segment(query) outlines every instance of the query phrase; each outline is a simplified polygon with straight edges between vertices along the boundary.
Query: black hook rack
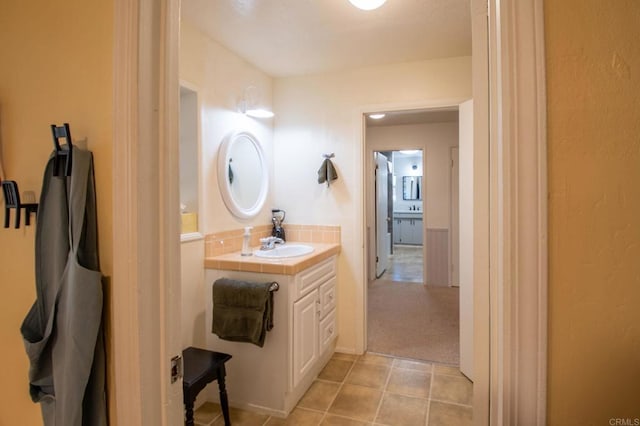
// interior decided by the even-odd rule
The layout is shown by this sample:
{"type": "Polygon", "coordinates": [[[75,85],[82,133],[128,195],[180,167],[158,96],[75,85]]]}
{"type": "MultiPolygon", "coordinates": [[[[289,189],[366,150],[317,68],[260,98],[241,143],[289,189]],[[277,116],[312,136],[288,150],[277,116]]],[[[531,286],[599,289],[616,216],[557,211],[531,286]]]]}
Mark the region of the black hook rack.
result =
{"type": "Polygon", "coordinates": [[[4,228],[9,228],[10,218],[10,211],[12,208],[16,210],[15,217],[15,228],[20,228],[21,211],[24,207],[26,213],[25,222],[26,227],[30,225],[30,221],[31,213],[35,213],[37,216],[38,204],[36,203],[21,203],[18,187],[16,181],[4,180],[2,183],[2,187],[5,200],[5,217],[4,228]]]}
{"type": "Polygon", "coordinates": [[[55,153],[53,167],[53,176],[60,176],[60,168],[64,158],[65,162],[64,171],[64,176],[68,177],[71,176],[72,158],[72,142],[70,130],[68,123],[64,123],[63,126],[57,126],[53,124],[51,126],[52,133],[55,153]],[[64,138],[66,139],[67,150],[60,145],[59,139],[64,138]]]}

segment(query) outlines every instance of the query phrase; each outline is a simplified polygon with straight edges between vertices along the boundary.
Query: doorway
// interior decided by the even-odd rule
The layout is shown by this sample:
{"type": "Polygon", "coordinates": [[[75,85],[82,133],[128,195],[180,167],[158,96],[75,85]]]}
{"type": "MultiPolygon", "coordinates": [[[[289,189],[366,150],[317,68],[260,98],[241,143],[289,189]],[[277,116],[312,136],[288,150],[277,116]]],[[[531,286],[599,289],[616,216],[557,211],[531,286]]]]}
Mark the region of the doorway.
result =
{"type": "Polygon", "coordinates": [[[366,118],[365,146],[371,157],[371,171],[365,185],[373,185],[369,207],[364,210],[374,212],[375,220],[370,213],[366,219],[371,223],[369,241],[376,247],[369,250],[369,279],[367,287],[367,349],[372,352],[451,365],[459,365],[459,289],[452,286],[451,266],[459,261],[452,259],[450,235],[458,223],[451,223],[451,198],[458,190],[452,186],[458,182],[451,179],[451,151],[458,146],[458,112],[456,107],[442,109],[387,112],[386,119],[373,120],[366,118]]]}
{"type": "Polygon", "coordinates": [[[376,165],[375,171],[376,179],[376,278],[384,281],[424,283],[423,219],[424,215],[423,200],[423,150],[394,150],[392,151],[375,151],[376,165]],[[384,199],[385,203],[381,209],[381,202],[384,199]],[[381,181],[380,175],[384,176],[381,181]]]}
{"type": "MultiPolygon", "coordinates": [[[[479,390],[474,400],[474,418],[493,424],[509,412],[512,421],[527,420],[544,425],[546,386],[546,273],[546,202],[545,125],[543,17],[541,2],[528,1],[516,4],[512,2],[473,2],[474,40],[478,40],[478,56],[474,55],[474,76],[481,85],[476,102],[483,107],[476,116],[480,127],[475,132],[484,149],[475,161],[486,166],[477,173],[488,178],[483,193],[485,217],[479,239],[483,250],[477,252],[476,277],[482,281],[482,291],[475,299],[475,305],[483,309],[477,316],[487,321],[477,325],[476,340],[482,344],[475,352],[480,355],[479,390]],[[518,297],[509,297],[503,278],[515,270],[518,264],[520,289],[518,297]],[[500,252],[488,252],[511,241],[510,237],[518,237],[520,249],[507,258],[500,252]],[[518,176],[497,174],[498,166],[488,167],[489,147],[493,165],[502,159],[501,166],[508,171],[519,165],[518,176]],[[531,188],[512,199],[498,190],[508,185],[531,188]],[[519,226],[502,228],[505,222],[503,213],[522,214],[519,226]],[[492,298],[505,302],[489,311],[490,285],[492,298]],[[528,141],[527,150],[515,151],[514,143],[524,140],[528,141]],[[500,198],[489,209],[488,188],[500,198]],[[517,332],[505,326],[505,322],[521,324],[517,332]],[[489,212],[493,231],[500,229],[504,233],[492,232],[489,246],[489,212]],[[489,366],[500,380],[490,382],[489,366]],[[492,407],[502,407],[489,412],[489,392],[492,396],[492,407]],[[506,103],[514,114],[505,114],[502,109],[506,103]],[[497,28],[505,28],[505,34],[496,38],[497,28]],[[515,85],[526,87],[515,97],[515,85]],[[529,357],[517,358],[517,353],[535,354],[529,357]],[[488,272],[489,260],[493,265],[491,278],[488,272]],[[496,96],[489,105],[488,93],[496,96]],[[512,371],[519,371],[517,381],[512,371]]],[[[138,242],[144,248],[157,247],[147,242],[147,232],[132,232],[140,211],[145,214],[143,223],[157,224],[160,216],[173,208],[178,188],[165,175],[175,176],[176,167],[157,161],[159,173],[150,174],[151,179],[137,179],[137,150],[150,148],[151,152],[164,152],[153,137],[134,138],[135,130],[144,128],[150,136],[158,129],[154,114],[143,115],[140,121],[132,120],[129,107],[138,94],[139,85],[132,84],[141,74],[136,67],[138,51],[150,51],[154,48],[174,52],[175,45],[158,37],[141,37],[143,47],[138,49],[138,3],[119,1],[116,5],[116,41],[128,48],[116,49],[117,78],[115,83],[116,123],[114,130],[114,174],[129,191],[115,191],[115,203],[119,208],[114,215],[114,279],[121,283],[114,291],[114,317],[115,362],[123,367],[116,370],[118,419],[127,420],[153,417],[154,413],[166,419],[174,405],[163,403],[158,391],[142,401],[141,382],[155,389],[163,388],[158,366],[173,352],[165,338],[158,351],[154,345],[156,339],[140,340],[139,335],[165,335],[171,331],[164,309],[156,309],[148,315],[137,316],[139,301],[155,288],[162,295],[170,291],[171,273],[177,261],[168,264],[170,271],[156,279],[155,267],[136,269],[141,259],[152,265],[162,265],[166,259],[176,259],[162,246],[157,250],[134,250],[138,242]],[[154,204],[147,194],[161,193],[160,189],[171,195],[154,204]],[[153,204],[163,208],[147,208],[153,204]],[[131,192],[143,195],[130,197],[131,192]]],[[[141,64],[150,75],[177,81],[175,67],[164,73],[162,67],[148,65],[148,61],[141,64]]],[[[141,17],[156,23],[167,14],[143,8],[141,17]]],[[[142,97],[141,111],[157,111],[159,106],[150,104],[149,97],[142,97]]],[[[159,104],[161,113],[170,112],[176,103],[170,99],[159,104]]],[[[177,6],[170,4],[169,11],[169,23],[176,24],[178,17],[177,6]]],[[[163,236],[175,234],[170,221],[161,230],[163,236]]],[[[161,126],[161,137],[178,126],[161,126]]],[[[161,92],[166,86],[154,85],[154,93],[161,92]]],[[[169,31],[168,41],[177,39],[175,32],[169,31]]],[[[169,149],[177,138],[169,137],[169,149]]]]}

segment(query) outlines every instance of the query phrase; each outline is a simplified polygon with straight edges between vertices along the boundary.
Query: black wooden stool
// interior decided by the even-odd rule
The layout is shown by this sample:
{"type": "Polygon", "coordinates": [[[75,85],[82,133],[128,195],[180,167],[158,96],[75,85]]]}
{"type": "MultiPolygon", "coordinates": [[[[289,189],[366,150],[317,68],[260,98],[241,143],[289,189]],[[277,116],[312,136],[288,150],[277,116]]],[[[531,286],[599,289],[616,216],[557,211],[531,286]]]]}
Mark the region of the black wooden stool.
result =
{"type": "Polygon", "coordinates": [[[225,386],[225,363],[232,358],[231,355],[192,347],[189,347],[183,351],[183,363],[184,367],[183,386],[183,396],[185,407],[185,426],[194,426],[193,413],[193,409],[196,398],[200,391],[210,382],[217,380],[219,389],[220,399],[220,404],[225,422],[225,426],[231,425],[229,416],[228,401],[225,386]]]}

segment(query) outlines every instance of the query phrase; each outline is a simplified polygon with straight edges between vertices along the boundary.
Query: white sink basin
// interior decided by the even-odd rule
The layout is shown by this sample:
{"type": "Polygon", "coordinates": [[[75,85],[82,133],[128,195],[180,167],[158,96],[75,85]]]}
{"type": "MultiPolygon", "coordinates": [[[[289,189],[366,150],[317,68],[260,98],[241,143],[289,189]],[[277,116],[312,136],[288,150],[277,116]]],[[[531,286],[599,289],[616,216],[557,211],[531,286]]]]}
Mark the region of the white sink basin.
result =
{"type": "Polygon", "coordinates": [[[283,245],[276,245],[276,248],[269,250],[258,250],[253,253],[258,257],[265,258],[278,259],[294,257],[305,255],[313,252],[314,248],[310,246],[301,244],[285,244],[283,245]]]}

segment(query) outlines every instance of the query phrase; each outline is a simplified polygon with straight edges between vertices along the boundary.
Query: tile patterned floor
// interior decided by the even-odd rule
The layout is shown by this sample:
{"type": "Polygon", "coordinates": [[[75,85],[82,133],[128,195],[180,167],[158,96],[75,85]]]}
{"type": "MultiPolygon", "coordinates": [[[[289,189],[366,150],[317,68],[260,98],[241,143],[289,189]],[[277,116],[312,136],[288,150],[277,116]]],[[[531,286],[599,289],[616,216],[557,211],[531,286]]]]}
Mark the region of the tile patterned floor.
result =
{"type": "MultiPolygon", "coordinates": [[[[454,367],[371,354],[359,356],[336,353],[325,367],[290,415],[285,419],[277,418],[231,408],[231,418],[233,426],[315,426],[319,425],[340,426],[383,425],[416,426],[464,426],[472,424],[472,384],[454,367]]],[[[224,425],[219,404],[205,403],[195,414],[196,426],[224,425]]]]}
{"type": "Polygon", "coordinates": [[[394,254],[389,257],[389,263],[387,269],[380,278],[384,280],[423,283],[423,246],[417,246],[399,245],[395,244],[393,250],[394,254]]]}

